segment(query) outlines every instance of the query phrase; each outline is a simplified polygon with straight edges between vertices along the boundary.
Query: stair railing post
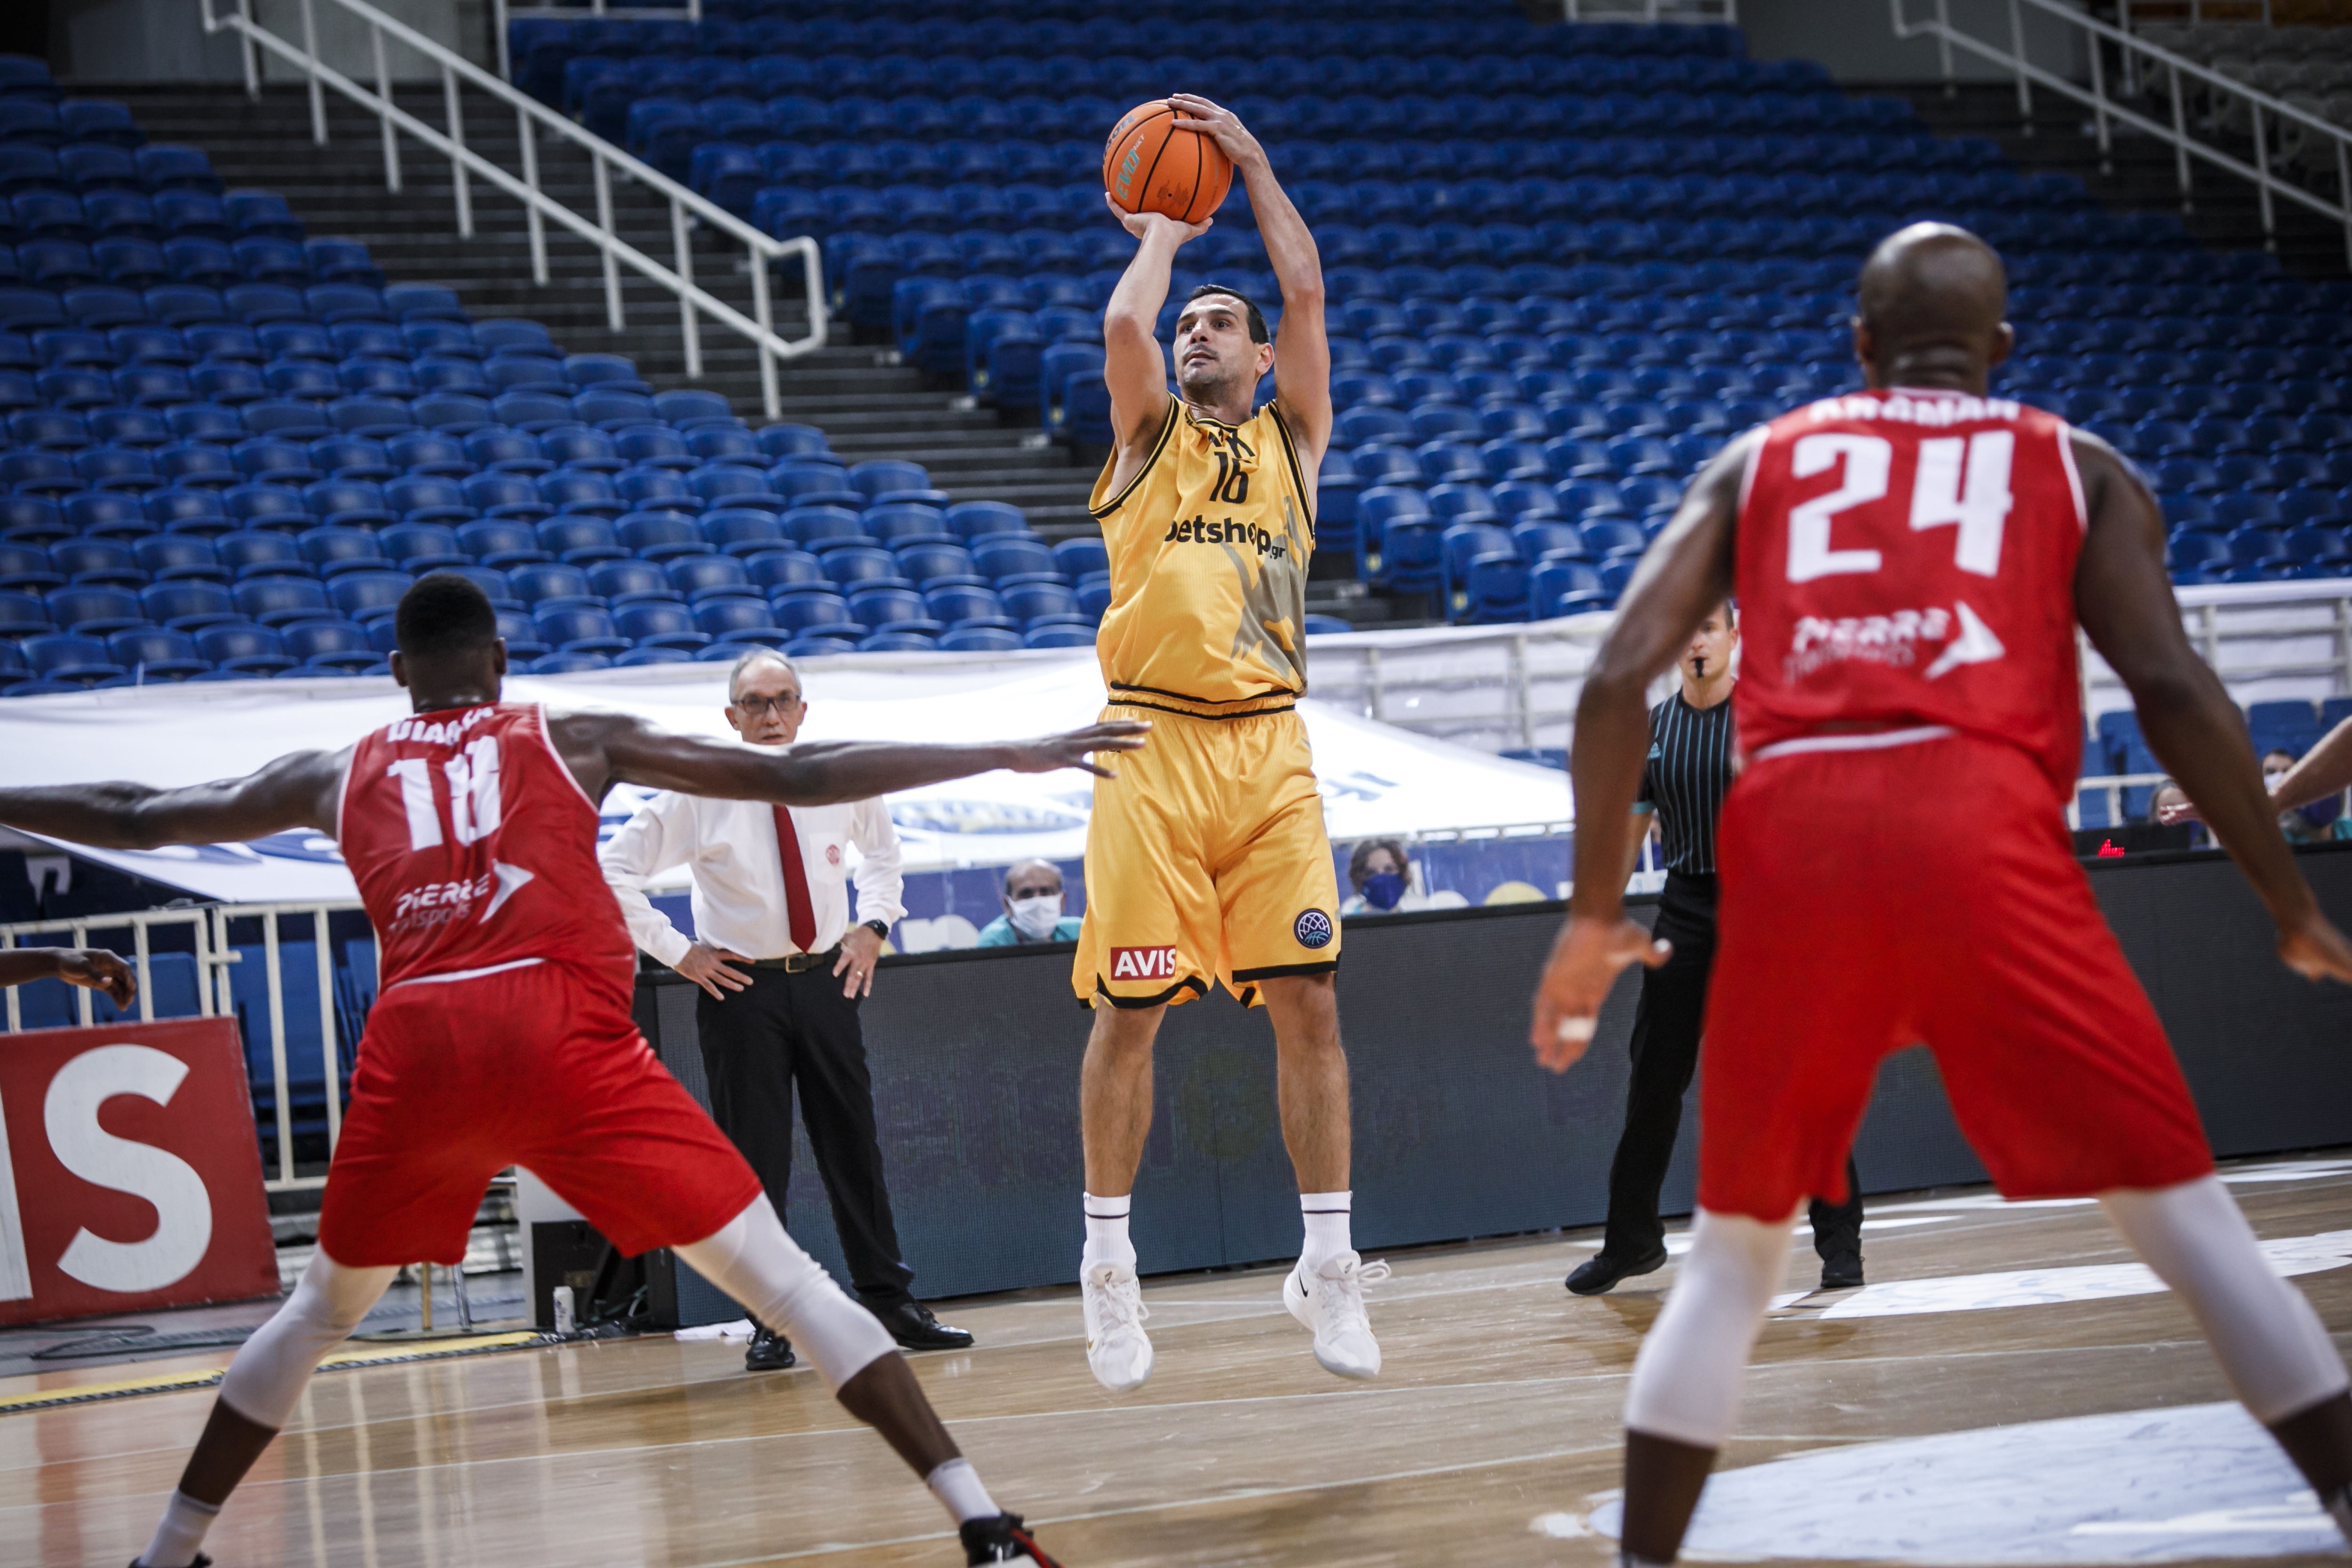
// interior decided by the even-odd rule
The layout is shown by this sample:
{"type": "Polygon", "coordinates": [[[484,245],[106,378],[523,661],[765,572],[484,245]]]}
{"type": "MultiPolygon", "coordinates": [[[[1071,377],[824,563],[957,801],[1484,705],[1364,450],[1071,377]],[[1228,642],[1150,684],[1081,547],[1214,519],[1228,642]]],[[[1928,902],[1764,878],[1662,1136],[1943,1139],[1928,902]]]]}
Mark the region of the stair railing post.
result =
{"type": "Polygon", "coordinates": [[[625,329],[625,320],[617,261],[611,247],[614,237],[614,216],[610,172],[600,148],[590,150],[594,183],[609,329],[616,332],[625,329]]]}
{"type": "Polygon", "coordinates": [[[473,238],[474,229],[468,175],[464,162],[466,145],[457,80],[454,70],[445,64],[442,68],[448,136],[453,145],[450,162],[459,237],[473,238]]]}
{"type": "MultiPolygon", "coordinates": [[[[2123,74],[2123,90],[2126,96],[2136,96],[2138,90],[2136,58],[2130,47],[2126,44],[2119,47],[2123,74]]],[[[2131,32],[2130,0],[2118,0],[2118,29],[2127,35],[2131,32]]],[[[2094,47],[2097,46],[2096,35],[2093,35],[2091,41],[2094,47]]]]}
{"type": "Polygon", "coordinates": [[[2347,262],[2352,264],[2352,154],[2347,154],[2347,139],[2338,132],[2334,136],[2338,187],[2338,201],[2345,213],[2345,237],[2347,262]]]}
{"type": "Polygon", "coordinates": [[[403,189],[402,172],[397,143],[397,135],[392,117],[393,89],[389,75],[382,26],[371,24],[371,39],[380,107],[380,122],[387,189],[396,195],[403,189]]]}
{"type": "Polygon", "coordinates": [[[508,0],[493,0],[493,23],[499,75],[502,80],[511,82],[513,77],[509,37],[508,0]]]}
{"type": "Polygon", "coordinates": [[[1940,72],[1944,84],[1944,96],[1948,99],[1957,97],[1957,83],[1954,57],[1951,41],[1948,0],[1937,0],[1937,36],[1940,72]]]}
{"type": "Polygon", "coordinates": [[[324,147],[329,140],[324,104],[324,87],[319,73],[320,64],[317,45],[314,0],[301,0],[300,7],[310,105],[314,143],[324,147]]]}
{"type": "Polygon", "coordinates": [[[704,378],[696,308],[690,296],[693,284],[693,266],[689,231],[684,205],[674,196],[669,203],[676,272],[679,282],[678,300],[686,374],[688,380],[698,381],[704,378]]]}
{"type": "Polygon", "coordinates": [[[753,300],[753,314],[761,335],[755,344],[760,374],[764,416],[772,421],[781,417],[777,368],[769,342],[773,336],[773,317],[768,258],[755,248],[748,247],[753,300]]]}
{"type": "Polygon", "coordinates": [[[2177,176],[2180,190],[2184,214],[2194,211],[2192,162],[2189,156],[2185,104],[2178,65],[2168,67],[2176,152],[2177,176]]]}
{"type": "MultiPolygon", "coordinates": [[[[534,199],[525,204],[525,209],[534,284],[543,287],[550,282],[544,217],[534,199]]],[[[540,179],[534,121],[528,112],[519,108],[517,111],[518,134],[526,185],[535,199],[540,194],[540,179]]]]}
{"type": "Polygon", "coordinates": [[[2253,147],[2257,164],[2259,200],[2266,249],[2274,253],[2277,249],[2274,203],[2266,134],[2261,101],[2250,98],[2253,147]]]}
{"type": "Polygon", "coordinates": [[[2032,88],[2026,71],[2026,47],[2020,0],[2010,0],[2008,5],[2018,100],[2022,133],[2031,136],[2033,132],[2032,88]]]}
{"type": "Polygon", "coordinates": [[[261,83],[257,48],[253,40],[250,29],[253,26],[252,0],[238,0],[238,13],[242,25],[237,31],[238,44],[247,98],[257,102],[261,95],[261,83]]]}
{"type": "Polygon", "coordinates": [[[2112,175],[2112,130],[2108,115],[2104,54],[2100,39],[2095,35],[2090,38],[2089,62],[2093,93],[2095,132],[2100,153],[2100,173],[2112,175]]]}

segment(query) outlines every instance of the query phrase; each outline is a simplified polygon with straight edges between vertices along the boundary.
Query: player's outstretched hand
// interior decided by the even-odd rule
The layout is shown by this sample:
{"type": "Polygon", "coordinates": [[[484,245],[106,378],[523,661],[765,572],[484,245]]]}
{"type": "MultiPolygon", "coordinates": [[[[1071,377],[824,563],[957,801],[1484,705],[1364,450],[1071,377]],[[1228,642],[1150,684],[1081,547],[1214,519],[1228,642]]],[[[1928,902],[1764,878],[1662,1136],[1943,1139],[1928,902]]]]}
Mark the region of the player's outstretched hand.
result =
{"type": "Polygon", "coordinates": [[[1559,932],[1536,993],[1530,1040],[1541,1067],[1562,1073],[1581,1057],[1594,1035],[1598,1011],[1620,973],[1635,963],[1656,968],[1671,954],[1671,943],[1654,940],[1638,923],[1622,917],[1612,921],[1572,915],[1559,932]]]}
{"type": "Polygon", "coordinates": [[[1115,776],[1108,769],[1088,760],[1089,754],[1140,750],[1151,727],[1147,721],[1120,721],[1098,723],[1081,730],[1015,744],[1015,759],[1006,764],[1011,771],[1020,773],[1043,773],[1067,767],[1078,768],[1102,777],[1115,776]]]}
{"type": "Polygon", "coordinates": [[[1265,162],[1266,156],[1261,144],[1234,112],[1197,94],[1181,93],[1171,96],[1167,102],[1177,113],[1174,129],[1210,135],[1239,169],[1265,162]]]}
{"type": "Polygon", "coordinates": [[[2352,942],[2315,908],[2300,923],[2282,929],[2277,948],[2282,960],[2291,968],[2309,980],[2329,979],[2352,984],[2352,942]]]}
{"type": "Polygon", "coordinates": [[[1104,197],[1107,205],[1126,229],[1140,241],[1147,238],[1156,230],[1163,229],[1174,232],[1179,246],[1205,233],[1214,221],[1213,217],[1189,225],[1155,211],[1128,212],[1118,206],[1107,191],[1104,197]]]}
{"type": "Polygon", "coordinates": [[[59,949],[57,973],[68,984],[101,992],[110,999],[118,1009],[127,1009],[137,995],[136,969],[114,952],[101,949],[59,949]]]}

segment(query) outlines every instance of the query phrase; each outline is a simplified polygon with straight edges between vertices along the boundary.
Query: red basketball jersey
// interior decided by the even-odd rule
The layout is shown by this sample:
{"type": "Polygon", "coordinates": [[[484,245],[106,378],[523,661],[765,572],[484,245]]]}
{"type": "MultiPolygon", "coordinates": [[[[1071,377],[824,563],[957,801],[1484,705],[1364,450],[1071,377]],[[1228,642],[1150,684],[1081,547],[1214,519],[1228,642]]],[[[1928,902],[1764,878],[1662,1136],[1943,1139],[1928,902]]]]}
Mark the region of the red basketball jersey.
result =
{"type": "Polygon", "coordinates": [[[1942,726],[2016,744],[2032,753],[2059,792],[2072,789],[2082,738],[2073,580],[2088,516],[2065,423],[2012,401],[1932,390],[1896,390],[1826,398],[1772,421],[1751,464],[1738,515],[1736,574],[1743,642],[1736,714],[1741,746],[1752,755],[1778,743],[1843,731],[1942,726]]]}
{"type": "Polygon", "coordinates": [[[552,746],[543,707],[504,702],[404,718],[363,737],[355,746],[342,796],[337,837],[378,937],[381,984],[461,975],[537,960],[560,963],[617,987],[625,998],[632,983],[634,948],[596,858],[599,814],[552,746]]]}

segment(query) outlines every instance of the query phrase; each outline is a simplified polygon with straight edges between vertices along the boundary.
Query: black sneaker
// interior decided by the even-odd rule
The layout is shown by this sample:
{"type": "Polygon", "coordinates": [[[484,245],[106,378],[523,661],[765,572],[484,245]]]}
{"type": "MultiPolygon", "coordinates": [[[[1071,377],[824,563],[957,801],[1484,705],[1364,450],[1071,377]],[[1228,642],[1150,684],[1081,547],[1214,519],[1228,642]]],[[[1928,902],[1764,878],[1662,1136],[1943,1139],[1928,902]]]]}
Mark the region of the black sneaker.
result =
{"type": "MultiPolygon", "coordinates": [[[[191,1568],[211,1568],[212,1559],[200,1553],[194,1559],[191,1568]]],[[[129,1568],[143,1568],[139,1561],[135,1558],[129,1568]]]]}
{"type": "Polygon", "coordinates": [[[761,1372],[790,1369],[798,1363],[798,1358],[788,1339],[761,1325],[757,1327],[746,1352],[745,1366],[748,1372],[761,1372]]]}
{"type": "Polygon", "coordinates": [[[1663,1267],[1667,1260],[1668,1254],[1662,1247],[1647,1257],[1629,1261],[1614,1258],[1605,1252],[1598,1253],[1571,1272],[1565,1281],[1567,1290],[1583,1297],[1604,1293],[1627,1278],[1647,1274],[1663,1267]]]}
{"type": "Polygon", "coordinates": [[[1862,1261],[1858,1255],[1825,1260],[1822,1270],[1820,1289],[1825,1291],[1861,1289],[1865,1283],[1862,1261]]]}
{"type": "Polygon", "coordinates": [[[1056,1560],[1050,1557],[1024,1526],[1020,1516],[1003,1512],[992,1518],[967,1521],[960,1528],[960,1537],[966,1551],[968,1564],[1027,1563],[1036,1568],[1061,1568],[1056,1560]]]}

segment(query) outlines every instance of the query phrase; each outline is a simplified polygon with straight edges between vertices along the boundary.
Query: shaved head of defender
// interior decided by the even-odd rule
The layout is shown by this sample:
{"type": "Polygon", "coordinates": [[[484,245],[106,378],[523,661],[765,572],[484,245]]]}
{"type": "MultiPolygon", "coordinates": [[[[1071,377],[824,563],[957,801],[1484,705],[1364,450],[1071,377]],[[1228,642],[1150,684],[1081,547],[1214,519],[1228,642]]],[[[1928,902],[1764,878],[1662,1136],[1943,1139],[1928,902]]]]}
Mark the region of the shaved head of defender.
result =
{"type": "Polygon", "coordinates": [[[1923,223],[1905,227],[1881,243],[1865,264],[1860,279],[1858,312],[1852,321],[1856,351],[1870,386],[1940,385],[1956,377],[1972,381],[1979,389],[1989,371],[2007,359],[2014,345],[2014,333],[2005,320],[2007,283],[2004,266],[1989,245],[1965,229],[1948,224],[1923,223]]]}

